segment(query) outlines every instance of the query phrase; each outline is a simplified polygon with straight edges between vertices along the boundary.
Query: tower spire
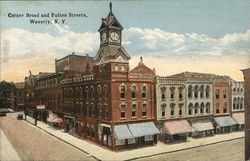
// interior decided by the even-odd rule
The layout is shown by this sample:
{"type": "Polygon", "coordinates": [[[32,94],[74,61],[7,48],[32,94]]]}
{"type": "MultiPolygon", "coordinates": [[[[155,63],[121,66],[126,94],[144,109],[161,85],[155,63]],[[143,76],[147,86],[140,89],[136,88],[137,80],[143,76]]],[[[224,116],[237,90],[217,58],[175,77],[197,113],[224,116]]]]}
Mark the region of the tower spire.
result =
{"type": "Polygon", "coordinates": [[[112,12],[112,3],[111,1],[109,5],[110,9],[110,12],[112,12]]]}

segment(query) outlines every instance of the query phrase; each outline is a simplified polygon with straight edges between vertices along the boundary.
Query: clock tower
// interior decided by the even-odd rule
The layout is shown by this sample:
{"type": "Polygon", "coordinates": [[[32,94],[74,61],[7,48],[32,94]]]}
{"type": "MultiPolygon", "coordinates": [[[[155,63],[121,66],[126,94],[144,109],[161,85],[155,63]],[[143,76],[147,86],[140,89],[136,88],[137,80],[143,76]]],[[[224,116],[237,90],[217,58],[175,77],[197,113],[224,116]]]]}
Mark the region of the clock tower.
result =
{"type": "Polygon", "coordinates": [[[96,65],[101,64],[109,62],[118,62],[127,63],[130,58],[128,54],[122,46],[122,32],[123,28],[112,12],[112,4],[110,1],[110,11],[107,17],[102,19],[101,25],[98,31],[99,31],[100,35],[100,48],[97,53],[95,58],[94,59],[96,65]]]}

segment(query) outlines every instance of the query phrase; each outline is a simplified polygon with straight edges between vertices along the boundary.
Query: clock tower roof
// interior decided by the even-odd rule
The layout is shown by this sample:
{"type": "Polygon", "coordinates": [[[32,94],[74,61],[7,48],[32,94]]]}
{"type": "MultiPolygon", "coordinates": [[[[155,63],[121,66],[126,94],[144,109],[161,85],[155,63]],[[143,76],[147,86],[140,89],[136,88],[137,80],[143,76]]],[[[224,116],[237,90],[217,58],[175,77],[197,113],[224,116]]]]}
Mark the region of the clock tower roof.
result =
{"type": "Polygon", "coordinates": [[[116,28],[122,30],[123,30],[123,28],[121,24],[119,22],[114,15],[112,11],[112,4],[110,1],[110,11],[107,17],[106,18],[102,18],[101,26],[100,27],[98,31],[102,30],[104,28],[108,28],[106,27],[112,28],[116,28]]]}

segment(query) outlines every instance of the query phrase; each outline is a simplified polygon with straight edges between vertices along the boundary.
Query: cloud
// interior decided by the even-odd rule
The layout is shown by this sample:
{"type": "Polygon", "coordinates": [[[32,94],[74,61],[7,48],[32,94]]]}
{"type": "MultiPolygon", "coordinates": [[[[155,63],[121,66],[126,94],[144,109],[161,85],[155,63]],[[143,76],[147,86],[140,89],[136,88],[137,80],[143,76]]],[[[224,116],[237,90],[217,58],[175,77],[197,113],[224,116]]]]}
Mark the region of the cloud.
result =
{"type": "MultiPolygon", "coordinates": [[[[156,72],[161,75],[165,75],[174,74],[174,72],[181,72],[187,70],[202,72],[231,74],[236,79],[242,79],[239,69],[249,66],[250,40],[250,29],[245,33],[228,34],[223,37],[218,39],[212,38],[206,35],[191,33],[182,34],[172,33],[158,29],[144,29],[133,27],[123,31],[123,45],[132,58],[137,58],[131,60],[131,66],[136,65],[138,56],[143,56],[148,66],[156,68],[156,72]]],[[[78,33],[73,31],[67,26],[54,25],[49,25],[46,29],[46,33],[33,32],[18,28],[11,28],[1,33],[1,42],[2,46],[1,53],[3,55],[2,64],[2,79],[17,81],[23,81],[24,76],[26,76],[29,69],[36,73],[43,71],[54,71],[54,59],[62,58],[74,51],[78,54],[88,54],[94,57],[99,47],[99,32],[93,32],[78,33]]]]}

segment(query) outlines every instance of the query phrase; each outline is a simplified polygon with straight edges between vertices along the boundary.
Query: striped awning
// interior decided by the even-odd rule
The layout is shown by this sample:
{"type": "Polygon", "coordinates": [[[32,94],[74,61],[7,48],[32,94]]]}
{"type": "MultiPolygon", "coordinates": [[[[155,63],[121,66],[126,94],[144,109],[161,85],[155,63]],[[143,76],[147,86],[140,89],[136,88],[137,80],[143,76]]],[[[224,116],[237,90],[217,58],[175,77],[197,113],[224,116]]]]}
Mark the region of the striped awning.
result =
{"type": "Polygon", "coordinates": [[[151,135],[159,134],[159,130],[158,130],[153,122],[147,122],[145,123],[140,123],[132,124],[128,124],[129,129],[131,132],[131,133],[133,136],[134,137],[148,136],[151,135]]]}
{"type": "Polygon", "coordinates": [[[175,121],[169,121],[164,123],[164,133],[171,135],[177,134],[181,134],[190,133],[192,132],[192,128],[188,122],[187,120],[179,120],[175,121]]]}
{"type": "Polygon", "coordinates": [[[128,128],[127,124],[123,125],[116,125],[114,126],[115,138],[118,140],[130,139],[133,138],[133,137],[129,129],[128,128]]]}
{"type": "Polygon", "coordinates": [[[244,113],[233,113],[232,116],[235,121],[239,124],[241,124],[239,125],[245,124],[245,117],[244,113]]]}
{"type": "Polygon", "coordinates": [[[223,127],[235,125],[238,124],[233,120],[235,119],[233,119],[229,116],[225,116],[227,117],[220,117],[214,118],[214,119],[216,123],[219,127],[223,127]]]}
{"type": "Polygon", "coordinates": [[[214,128],[212,124],[212,122],[195,122],[197,123],[192,123],[192,126],[194,130],[199,132],[202,131],[213,130],[214,128]]]}

